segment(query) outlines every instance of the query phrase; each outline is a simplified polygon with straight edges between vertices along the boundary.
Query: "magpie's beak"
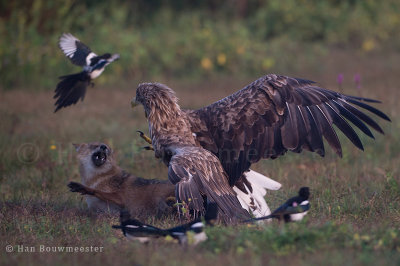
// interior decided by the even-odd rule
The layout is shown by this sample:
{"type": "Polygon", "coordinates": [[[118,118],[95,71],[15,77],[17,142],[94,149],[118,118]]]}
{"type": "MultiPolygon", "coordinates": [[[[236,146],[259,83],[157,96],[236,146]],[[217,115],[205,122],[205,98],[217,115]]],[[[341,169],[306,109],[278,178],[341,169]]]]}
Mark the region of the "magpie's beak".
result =
{"type": "Polygon", "coordinates": [[[131,107],[133,108],[137,106],[138,105],[140,104],[136,101],[136,97],[132,99],[131,103],[131,107]]]}

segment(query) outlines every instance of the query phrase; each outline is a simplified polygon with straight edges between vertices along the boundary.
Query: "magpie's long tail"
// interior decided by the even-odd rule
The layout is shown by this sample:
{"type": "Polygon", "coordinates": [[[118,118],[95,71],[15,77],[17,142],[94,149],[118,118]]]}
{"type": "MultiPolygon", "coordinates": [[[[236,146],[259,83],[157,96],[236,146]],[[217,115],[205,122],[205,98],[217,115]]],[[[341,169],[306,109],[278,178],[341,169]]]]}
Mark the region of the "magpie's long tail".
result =
{"type": "Polygon", "coordinates": [[[117,229],[121,229],[123,233],[127,238],[132,239],[138,240],[142,242],[148,241],[148,237],[156,237],[165,236],[169,233],[164,230],[151,225],[145,224],[135,219],[131,218],[129,212],[125,210],[120,211],[120,225],[113,225],[112,228],[117,229]]]}
{"type": "Polygon", "coordinates": [[[53,98],[57,100],[55,104],[56,108],[54,112],[57,112],[59,109],[64,108],[77,103],[80,99],[83,101],[86,91],[87,86],[89,85],[91,81],[90,77],[87,72],[84,71],[79,73],[63,76],[60,77],[61,81],[58,84],[55,90],[55,94],[53,98]]]}
{"type": "Polygon", "coordinates": [[[277,217],[273,215],[270,215],[261,217],[255,218],[253,218],[246,220],[243,221],[243,223],[255,222],[256,221],[266,220],[274,218],[278,218],[277,217]]]}
{"type": "Polygon", "coordinates": [[[267,216],[254,218],[243,221],[245,223],[258,221],[262,220],[266,220],[274,218],[279,219],[283,217],[285,215],[304,214],[308,212],[310,208],[310,205],[308,201],[305,205],[300,205],[295,207],[291,207],[291,206],[285,208],[281,208],[282,206],[276,210],[271,214],[267,216]]]}

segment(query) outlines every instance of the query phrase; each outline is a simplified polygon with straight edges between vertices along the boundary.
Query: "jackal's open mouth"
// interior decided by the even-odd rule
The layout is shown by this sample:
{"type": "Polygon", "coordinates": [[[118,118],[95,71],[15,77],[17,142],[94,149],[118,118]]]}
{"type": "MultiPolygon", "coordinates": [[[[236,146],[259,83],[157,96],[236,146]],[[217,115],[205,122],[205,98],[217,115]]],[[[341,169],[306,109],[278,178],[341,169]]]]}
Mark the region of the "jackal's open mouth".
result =
{"type": "Polygon", "coordinates": [[[106,151],[102,150],[101,150],[94,153],[93,152],[92,159],[93,163],[98,167],[102,165],[106,162],[107,156],[107,155],[106,151]]]}

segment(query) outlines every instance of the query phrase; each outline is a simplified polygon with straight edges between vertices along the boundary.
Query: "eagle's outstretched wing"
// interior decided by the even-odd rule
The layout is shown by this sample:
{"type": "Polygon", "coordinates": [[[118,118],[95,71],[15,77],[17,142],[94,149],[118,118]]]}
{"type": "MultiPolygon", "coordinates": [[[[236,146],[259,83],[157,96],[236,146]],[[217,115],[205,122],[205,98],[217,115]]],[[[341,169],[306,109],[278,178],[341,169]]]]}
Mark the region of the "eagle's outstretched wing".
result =
{"type": "Polygon", "coordinates": [[[219,101],[204,108],[194,111],[186,111],[192,127],[192,131],[196,133],[196,138],[204,148],[214,153],[220,160],[229,177],[229,185],[234,185],[237,179],[254,163],[263,158],[276,158],[289,150],[298,153],[305,149],[324,156],[325,151],[322,136],[338,155],[342,156],[341,144],[332,125],[336,125],[358,148],[363,149],[363,146],[357,134],[345,119],[352,123],[368,136],[375,138],[367,125],[382,133],[381,127],[371,118],[356,107],[365,109],[386,120],[391,121],[385,114],[364,102],[379,102],[374,100],[345,95],[319,87],[312,81],[275,75],[267,75],[255,81],[239,91],[219,101]]]}
{"type": "MultiPolygon", "coordinates": [[[[200,147],[188,146],[185,146],[172,149],[172,156],[169,164],[168,177],[171,182],[176,185],[176,196],[179,201],[187,203],[191,209],[204,213],[205,199],[205,195],[208,196],[207,201],[217,203],[219,210],[219,216],[224,219],[231,219],[249,217],[247,211],[242,208],[240,203],[237,198],[235,193],[228,183],[228,179],[220,162],[212,153],[200,147]]],[[[225,222],[232,222],[227,220],[225,222]]]]}

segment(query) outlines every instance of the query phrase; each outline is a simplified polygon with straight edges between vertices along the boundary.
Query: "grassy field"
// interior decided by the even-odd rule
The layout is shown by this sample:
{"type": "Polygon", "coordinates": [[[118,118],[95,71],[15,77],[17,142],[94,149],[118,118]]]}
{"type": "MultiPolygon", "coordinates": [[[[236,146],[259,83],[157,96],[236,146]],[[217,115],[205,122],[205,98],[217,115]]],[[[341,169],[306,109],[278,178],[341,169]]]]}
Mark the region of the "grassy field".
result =
{"type": "MultiPolygon", "coordinates": [[[[117,217],[89,214],[81,196],[68,192],[66,185],[69,180],[80,181],[72,143],[106,141],[117,151],[118,160],[125,169],[139,176],[166,179],[166,168],[149,153],[141,150],[142,142],[137,136],[136,130],[148,131],[143,109],[131,111],[129,102],[139,81],[127,81],[123,87],[97,87],[89,90],[84,102],[54,114],[52,92],[37,92],[20,89],[0,92],[0,172],[0,265],[53,263],[156,265],[310,265],[400,265],[400,122],[399,107],[400,59],[398,54],[361,56],[345,53],[335,53],[328,56],[319,69],[308,69],[294,73],[281,73],[319,81],[324,86],[337,90],[336,77],[339,72],[345,75],[342,92],[383,100],[378,107],[392,118],[392,123],[379,121],[386,132],[384,136],[375,133],[375,141],[362,137],[366,151],[360,152],[341,136],[345,156],[341,159],[329,151],[324,159],[309,153],[287,155],[276,160],[260,162],[252,168],[263,173],[282,183],[282,190],[268,193],[267,200],[272,210],[288,197],[295,194],[300,186],[310,186],[312,210],[302,223],[283,225],[274,222],[265,226],[216,227],[207,229],[209,240],[199,246],[183,250],[177,244],[161,240],[154,241],[146,245],[127,241],[120,232],[112,229],[110,225],[118,222],[117,217]],[[40,245],[46,246],[103,247],[101,252],[75,253],[40,252],[40,245]],[[362,86],[357,90],[352,79],[356,73],[361,74],[362,86]],[[36,252],[17,252],[23,246],[36,248],[36,252]],[[8,244],[14,248],[14,252],[5,252],[8,244]]],[[[195,108],[208,104],[241,88],[259,76],[239,80],[228,76],[195,83],[177,80],[161,80],[177,91],[182,107],[195,108]]],[[[178,219],[156,220],[149,217],[148,221],[164,227],[180,223],[178,219]]],[[[106,73],[99,79],[107,79],[106,73]]]]}

